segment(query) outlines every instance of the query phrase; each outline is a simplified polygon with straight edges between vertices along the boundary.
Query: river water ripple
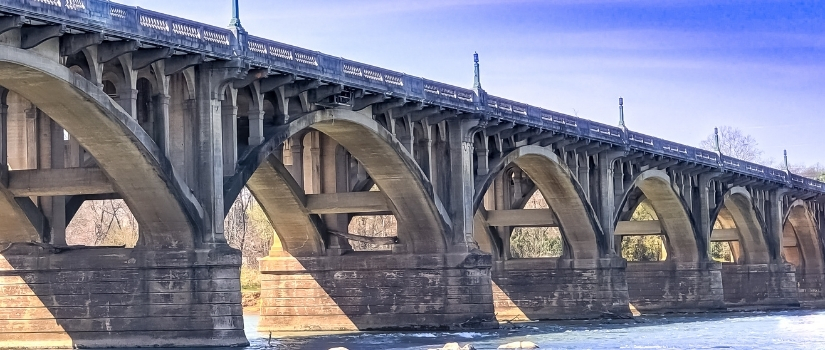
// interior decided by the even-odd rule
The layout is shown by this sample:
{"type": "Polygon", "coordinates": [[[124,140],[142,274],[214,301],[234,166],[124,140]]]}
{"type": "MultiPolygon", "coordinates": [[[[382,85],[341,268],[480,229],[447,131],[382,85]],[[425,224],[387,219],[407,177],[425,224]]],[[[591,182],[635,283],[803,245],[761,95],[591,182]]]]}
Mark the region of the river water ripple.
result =
{"type": "Polygon", "coordinates": [[[811,311],[799,310],[794,311],[655,316],[641,317],[631,321],[591,321],[556,323],[528,323],[517,329],[489,331],[454,332],[400,332],[384,333],[378,332],[312,336],[287,336],[270,340],[268,334],[258,334],[255,330],[259,318],[251,316],[245,318],[247,334],[252,345],[247,349],[269,349],[326,350],[333,347],[344,346],[351,350],[421,350],[440,347],[449,342],[471,343],[478,349],[496,349],[499,345],[515,341],[531,341],[546,349],[825,349],[825,311],[811,311]]]}

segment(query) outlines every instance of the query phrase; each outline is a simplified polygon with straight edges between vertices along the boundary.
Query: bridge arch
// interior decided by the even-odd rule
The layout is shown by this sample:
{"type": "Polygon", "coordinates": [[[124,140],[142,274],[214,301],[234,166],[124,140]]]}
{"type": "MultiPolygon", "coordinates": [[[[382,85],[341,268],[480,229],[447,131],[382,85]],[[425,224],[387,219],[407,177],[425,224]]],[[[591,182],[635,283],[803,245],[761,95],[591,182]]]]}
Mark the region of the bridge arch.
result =
{"type": "Polygon", "coordinates": [[[640,191],[650,203],[658,218],[665,236],[668,255],[672,260],[680,262],[697,262],[701,260],[700,250],[693,223],[686,207],[681,198],[671,186],[671,180],[666,171],[658,170],[648,170],[639,174],[625,196],[626,200],[633,191],[640,191]]]}
{"type": "Polygon", "coordinates": [[[128,205],[137,219],[141,229],[139,244],[151,246],[183,248],[195,246],[194,232],[202,214],[200,206],[186,187],[175,175],[169,162],[162,154],[157,146],[132,117],[116,104],[97,85],[74,73],[68,68],[37,54],[11,47],[5,47],[0,52],[0,85],[19,94],[42,110],[76,139],[97,161],[128,205]]]}
{"type": "Polygon", "coordinates": [[[798,275],[815,274],[820,274],[825,272],[825,261],[823,255],[821,239],[819,236],[818,229],[812,214],[804,201],[799,200],[794,202],[789,206],[788,211],[784,220],[783,235],[783,252],[787,261],[796,266],[798,275]]]}
{"type": "Polygon", "coordinates": [[[716,220],[722,225],[724,229],[735,229],[740,247],[737,262],[741,264],[768,264],[771,260],[770,249],[765,236],[764,223],[763,218],[754,206],[752,197],[749,191],[743,187],[732,187],[725,195],[721,206],[716,214],[716,220]]]}
{"type": "MultiPolygon", "coordinates": [[[[474,201],[474,211],[478,213],[484,196],[496,176],[512,165],[518,166],[531,178],[556,217],[565,245],[564,257],[576,259],[595,259],[603,256],[603,233],[596,218],[595,211],[587,200],[578,181],[563,162],[559,160],[557,155],[547,148],[536,146],[523,146],[512,151],[493,165],[488,174],[477,179],[474,201]]],[[[490,236],[490,230],[483,230],[478,234],[488,236],[476,238],[483,245],[491,245],[497,240],[490,236]]]]}
{"type": "MultiPolygon", "coordinates": [[[[451,229],[449,216],[434,194],[432,186],[421,168],[416,164],[411,155],[392,134],[372,118],[360,113],[342,109],[330,109],[306,113],[284,126],[278,134],[242,159],[238,175],[250,173],[247,186],[262,206],[280,238],[273,249],[277,251],[279,244],[292,255],[315,255],[323,252],[324,243],[322,223],[306,211],[305,191],[301,189],[280,161],[273,154],[285,140],[304,134],[308,130],[318,131],[328,136],[349,152],[366,170],[372,180],[385,195],[398,222],[398,236],[407,253],[431,253],[446,252],[451,229]],[[285,215],[287,211],[293,215],[285,215]]],[[[233,198],[239,193],[230,187],[227,199],[233,198]]]]}

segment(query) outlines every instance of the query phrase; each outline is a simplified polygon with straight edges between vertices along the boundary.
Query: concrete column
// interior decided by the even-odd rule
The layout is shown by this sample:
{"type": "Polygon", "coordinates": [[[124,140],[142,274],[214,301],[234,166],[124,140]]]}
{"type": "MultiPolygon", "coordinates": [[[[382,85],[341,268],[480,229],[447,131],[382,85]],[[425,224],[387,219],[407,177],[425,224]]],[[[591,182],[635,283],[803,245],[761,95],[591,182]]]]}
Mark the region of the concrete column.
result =
{"type": "Polygon", "coordinates": [[[8,131],[7,127],[8,110],[9,106],[6,104],[0,104],[0,166],[2,166],[2,170],[7,170],[8,156],[8,131]]]}
{"type": "Polygon", "coordinates": [[[710,218],[710,208],[711,192],[709,187],[713,178],[715,177],[715,174],[700,174],[698,183],[699,191],[699,217],[698,228],[701,239],[700,245],[704,247],[700,252],[701,257],[707,258],[709,255],[710,238],[712,231],[713,223],[710,218]]]}
{"type": "Polygon", "coordinates": [[[195,175],[198,183],[195,191],[204,211],[204,232],[202,232],[204,243],[225,243],[224,230],[223,176],[224,172],[222,117],[222,102],[225,85],[228,79],[226,70],[211,64],[205,64],[197,67],[196,73],[197,87],[197,109],[196,128],[197,132],[195,152],[197,161],[193,167],[196,171],[195,175]]]}
{"type": "Polygon", "coordinates": [[[467,203],[473,203],[474,191],[473,160],[474,145],[470,129],[476,121],[456,118],[448,121],[450,164],[450,212],[453,222],[453,238],[451,243],[457,247],[466,248],[468,243],[474,242],[474,225],[473,221],[474,213],[472,206],[467,203]]]}
{"type": "Polygon", "coordinates": [[[302,136],[297,136],[290,139],[290,146],[292,162],[292,166],[290,167],[290,171],[293,177],[300,187],[304,188],[304,176],[303,172],[304,168],[303,161],[303,148],[302,136]]]}
{"type": "Polygon", "coordinates": [[[170,116],[169,112],[170,96],[165,94],[159,94],[154,97],[155,109],[154,121],[156,133],[155,133],[156,141],[162,152],[167,158],[170,157],[169,142],[169,131],[170,127],[169,116],[170,116]]]}
{"type": "MultiPolygon", "coordinates": [[[[579,154],[573,152],[573,157],[572,162],[577,164],[578,174],[578,179],[580,183],[585,196],[588,201],[592,200],[593,196],[591,195],[590,168],[589,156],[585,153],[579,154]]],[[[600,166],[601,169],[601,163],[600,166]]]]}
{"type": "Polygon", "coordinates": [[[602,155],[598,156],[599,194],[600,221],[605,238],[605,250],[611,255],[615,254],[614,219],[615,198],[614,195],[614,169],[616,156],[609,155],[602,155]]]}
{"type": "Polygon", "coordinates": [[[25,154],[25,169],[38,169],[38,142],[39,138],[38,129],[38,118],[39,110],[32,104],[30,108],[26,111],[25,132],[26,151],[25,154]]]}
{"type": "Polygon", "coordinates": [[[76,138],[75,138],[70,135],[68,150],[66,156],[66,167],[70,168],[74,168],[81,167],[83,159],[82,160],[83,155],[82,150],[79,143],[76,138]]]}
{"type": "Polygon", "coordinates": [[[489,150],[485,148],[476,150],[477,166],[477,173],[479,176],[489,174],[489,150]]]}
{"type": "Polygon", "coordinates": [[[118,90],[118,99],[117,101],[120,105],[128,114],[134,118],[136,118],[137,114],[137,102],[138,90],[133,87],[128,89],[122,89],[118,90]]]}
{"type": "Polygon", "coordinates": [[[770,240],[768,243],[771,258],[783,261],[785,261],[784,256],[783,242],[784,220],[785,214],[782,201],[785,193],[789,190],[782,188],[781,189],[771,190],[769,193],[768,207],[766,209],[766,225],[768,232],[767,236],[770,240]]]}
{"type": "Polygon", "coordinates": [[[304,189],[307,194],[317,194],[322,193],[322,183],[321,185],[322,171],[320,157],[321,157],[320,138],[320,132],[311,132],[309,135],[310,142],[309,149],[309,183],[306,183],[304,189]]]}
{"type": "Polygon", "coordinates": [[[248,142],[249,146],[255,146],[260,145],[264,140],[263,129],[264,111],[262,110],[254,109],[249,111],[249,135],[248,142]]]}
{"type": "MultiPolygon", "coordinates": [[[[321,138],[320,142],[322,151],[321,156],[321,165],[324,169],[323,174],[323,193],[346,193],[350,190],[348,167],[349,163],[346,151],[338,145],[338,143],[324,135],[319,135],[321,138]]],[[[328,214],[322,216],[328,229],[340,232],[348,232],[349,220],[349,214],[328,214]]],[[[329,246],[326,252],[330,255],[341,255],[348,251],[352,250],[348,240],[341,237],[331,235],[329,238],[329,246]]]]}
{"type": "Polygon", "coordinates": [[[223,157],[223,171],[224,176],[230,176],[234,174],[237,161],[237,123],[238,107],[233,103],[224,101],[221,109],[222,131],[223,157]]]}
{"type": "MultiPolygon", "coordinates": [[[[66,238],[66,228],[67,224],[66,215],[66,198],[63,196],[53,196],[51,199],[51,213],[47,215],[51,225],[51,243],[58,246],[63,246],[67,245],[66,238]]],[[[53,169],[60,169],[65,168],[65,149],[64,130],[55,122],[50,120],[50,134],[51,138],[50,143],[50,167],[53,169]]]]}

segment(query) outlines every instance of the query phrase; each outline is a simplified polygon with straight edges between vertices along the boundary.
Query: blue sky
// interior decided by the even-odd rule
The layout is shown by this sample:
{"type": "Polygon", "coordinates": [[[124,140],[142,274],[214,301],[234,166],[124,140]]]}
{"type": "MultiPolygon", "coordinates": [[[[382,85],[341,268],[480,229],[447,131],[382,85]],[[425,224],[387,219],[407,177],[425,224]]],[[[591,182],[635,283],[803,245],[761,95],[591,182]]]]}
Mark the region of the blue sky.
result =
{"type": "MultiPolygon", "coordinates": [[[[467,88],[473,85],[472,53],[477,50],[481,57],[483,87],[491,94],[614,125],[618,120],[617,97],[624,97],[627,125],[633,130],[696,146],[717,126],[730,125],[756,137],[767,158],[779,161],[787,148],[792,163],[825,163],[825,1],[687,0],[569,0],[547,1],[515,0],[428,0],[406,1],[370,0],[305,0],[299,1],[241,0],[241,22],[251,34],[467,88]]],[[[231,0],[119,0],[125,3],[224,27],[229,21],[231,0]]]]}

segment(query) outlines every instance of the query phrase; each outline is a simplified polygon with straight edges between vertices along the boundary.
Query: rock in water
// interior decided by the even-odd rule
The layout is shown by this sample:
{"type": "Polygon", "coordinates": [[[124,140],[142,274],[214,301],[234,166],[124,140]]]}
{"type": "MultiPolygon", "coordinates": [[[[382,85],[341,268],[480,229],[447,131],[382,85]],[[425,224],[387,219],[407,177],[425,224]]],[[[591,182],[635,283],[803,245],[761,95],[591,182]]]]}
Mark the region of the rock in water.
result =
{"type": "Polygon", "coordinates": [[[539,349],[539,346],[534,343],[527,341],[521,341],[519,342],[514,342],[502,345],[497,348],[499,349],[539,349]]]}
{"type": "Polygon", "coordinates": [[[463,347],[459,347],[461,346],[457,343],[449,343],[444,346],[444,347],[437,349],[428,349],[431,350],[476,350],[474,346],[470,344],[467,344],[463,347]]]}
{"type": "Polygon", "coordinates": [[[335,348],[328,349],[331,350],[350,350],[344,347],[337,347],[335,348]]]}

